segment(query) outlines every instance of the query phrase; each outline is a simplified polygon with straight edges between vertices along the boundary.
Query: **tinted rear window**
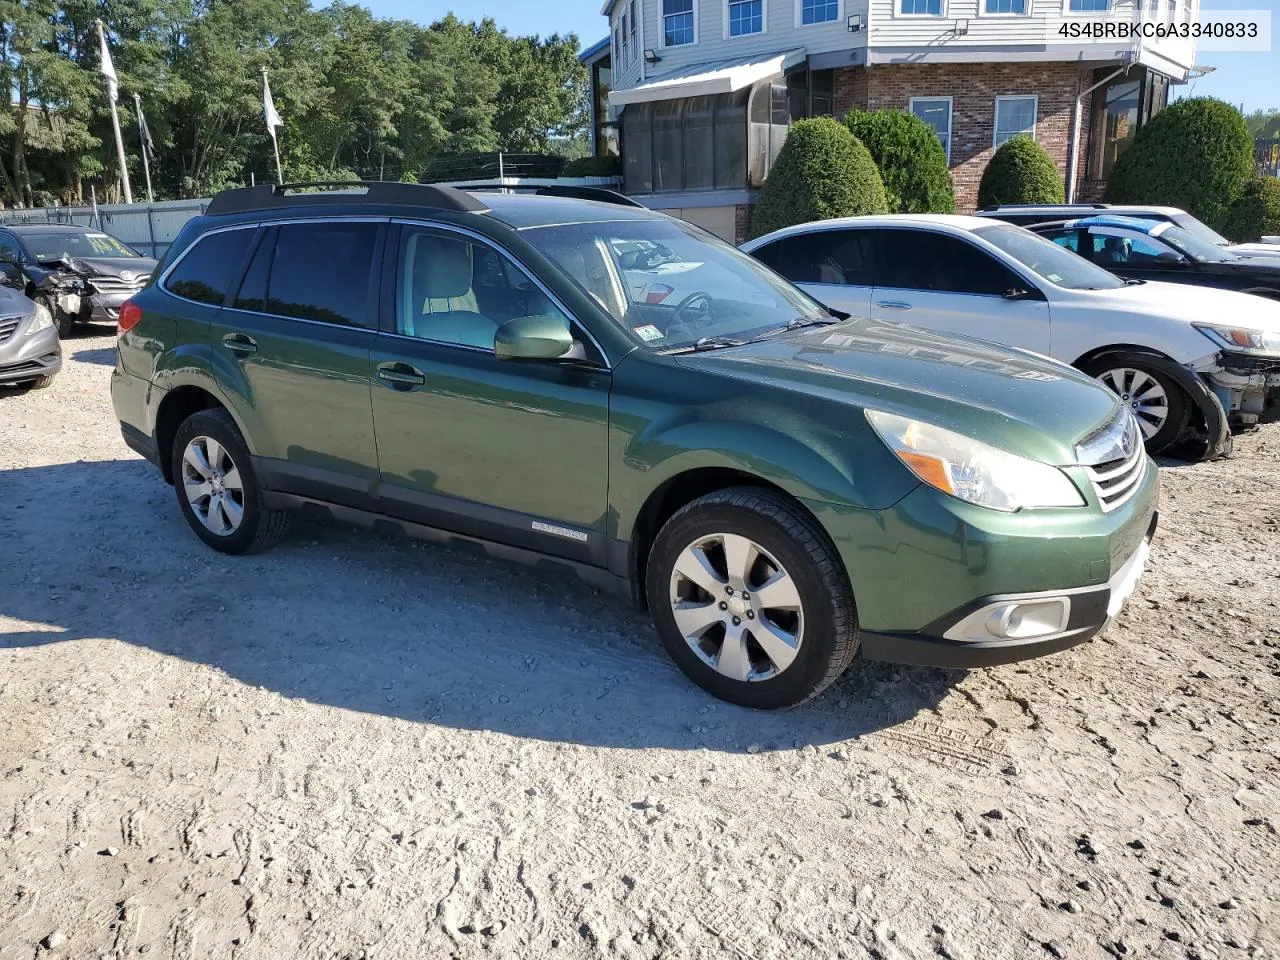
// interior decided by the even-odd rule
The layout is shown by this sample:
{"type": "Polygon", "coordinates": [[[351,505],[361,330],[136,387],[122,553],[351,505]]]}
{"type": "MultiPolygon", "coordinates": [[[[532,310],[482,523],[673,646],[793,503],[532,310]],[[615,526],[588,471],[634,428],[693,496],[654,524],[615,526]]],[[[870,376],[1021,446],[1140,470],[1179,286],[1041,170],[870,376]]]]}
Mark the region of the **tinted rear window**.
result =
{"type": "Polygon", "coordinates": [[[198,302],[221,305],[238,274],[245,255],[255,234],[255,228],[246,228],[209,234],[199,240],[182,258],[165,281],[165,287],[172,293],[198,302]]]}
{"type": "Polygon", "coordinates": [[[379,228],[378,223],[357,221],[285,224],[278,229],[267,294],[267,313],[354,326],[372,326],[370,289],[375,243],[379,228]]]}

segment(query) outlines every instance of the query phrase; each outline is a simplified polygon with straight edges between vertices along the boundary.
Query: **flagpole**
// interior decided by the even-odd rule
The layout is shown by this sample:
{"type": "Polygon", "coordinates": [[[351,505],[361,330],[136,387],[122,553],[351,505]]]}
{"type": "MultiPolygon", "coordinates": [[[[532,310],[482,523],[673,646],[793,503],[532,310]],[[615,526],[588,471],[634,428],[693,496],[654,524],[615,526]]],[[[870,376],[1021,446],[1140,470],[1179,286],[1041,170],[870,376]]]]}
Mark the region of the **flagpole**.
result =
{"type": "MultiPolygon", "coordinates": [[[[268,117],[268,127],[273,144],[273,150],[275,162],[277,169],[277,183],[283,185],[283,179],[282,170],[275,127],[270,122],[268,117]]],[[[268,69],[265,65],[261,68],[264,81],[264,106],[266,93],[269,88],[267,84],[268,69]]]]}
{"type": "MultiPolygon", "coordinates": [[[[132,204],[132,193],[127,169],[126,158],[117,110],[116,97],[114,89],[114,82],[109,77],[108,88],[109,98],[113,128],[125,200],[126,204],[132,204]]],[[[107,50],[101,19],[96,24],[98,36],[100,41],[100,50],[107,50]]]]}
{"type": "Polygon", "coordinates": [[[148,203],[154,203],[149,167],[149,161],[148,157],[149,151],[143,132],[145,125],[142,114],[140,95],[135,92],[133,96],[138,119],[141,151],[142,155],[148,203]]]}

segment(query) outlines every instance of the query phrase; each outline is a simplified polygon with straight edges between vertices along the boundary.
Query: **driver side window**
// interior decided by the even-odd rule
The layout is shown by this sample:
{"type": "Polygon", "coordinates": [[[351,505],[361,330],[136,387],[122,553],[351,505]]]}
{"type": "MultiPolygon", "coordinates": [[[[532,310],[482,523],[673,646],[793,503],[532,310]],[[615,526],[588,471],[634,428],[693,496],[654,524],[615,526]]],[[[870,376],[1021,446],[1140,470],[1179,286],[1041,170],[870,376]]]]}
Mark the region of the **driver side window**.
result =
{"type": "Polygon", "coordinates": [[[497,329],[511,319],[529,316],[555,316],[571,329],[569,318],[552,302],[519,266],[488,245],[435,230],[406,227],[401,235],[396,306],[396,331],[402,335],[442,343],[491,350],[497,329]]]}
{"type": "Polygon", "coordinates": [[[1093,234],[1091,238],[1095,262],[1105,267],[1110,265],[1136,263],[1149,263],[1155,261],[1158,256],[1166,251],[1147,238],[1140,235],[1130,235],[1118,236],[1093,234]]]}

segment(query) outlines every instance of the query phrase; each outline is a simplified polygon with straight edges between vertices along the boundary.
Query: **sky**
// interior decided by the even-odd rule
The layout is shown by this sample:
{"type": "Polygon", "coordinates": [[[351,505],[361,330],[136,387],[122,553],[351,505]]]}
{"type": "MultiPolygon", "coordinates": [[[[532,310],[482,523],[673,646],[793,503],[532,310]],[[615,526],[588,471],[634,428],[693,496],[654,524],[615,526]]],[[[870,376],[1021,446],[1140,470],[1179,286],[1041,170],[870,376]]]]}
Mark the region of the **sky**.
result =
{"type": "MultiPolygon", "coordinates": [[[[453,0],[361,0],[378,15],[429,23],[442,17],[452,10],[463,20],[490,17],[511,34],[576,33],[583,47],[588,46],[607,35],[607,22],[600,14],[601,3],[596,0],[469,0],[466,4],[453,0]]],[[[1202,0],[1202,8],[1241,11],[1263,9],[1271,11],[1272,31],[1272,49],[1265,53],[1202,52],[1197,59],[1199,65],[1217,68],[1213,72],[1186,85],[1174,88],[1174,96],[1215,96],[1248,110],[1280,107],[1280,0],[1202,0]]]]}

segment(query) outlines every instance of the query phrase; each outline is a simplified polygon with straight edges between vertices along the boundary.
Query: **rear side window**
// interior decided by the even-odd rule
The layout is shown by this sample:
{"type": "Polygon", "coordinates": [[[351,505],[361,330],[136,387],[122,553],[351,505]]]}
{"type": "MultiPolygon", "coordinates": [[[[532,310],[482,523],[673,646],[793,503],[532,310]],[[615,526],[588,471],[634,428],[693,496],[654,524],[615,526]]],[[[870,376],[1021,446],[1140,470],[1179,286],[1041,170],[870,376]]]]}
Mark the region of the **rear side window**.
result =
{"type": "Polygon", "coordinates": [[[850,285],[868,285],[872,284],[870,263],[868,231],[842,230],[823,230],[783,238],[753,252],[754,256],[794,283],[804,283],[850,285]]]}
{"type": "Polygon", "coordinates": [[[876,286],[930,291],[998,296],[1008,289],[1022,285],[1017,277],[994,257],[957,237],[920,230],[877,230],[875,236],[880,248],[878,261],[881,265],[883,276],[877,278],[876,286]]]}
{"type": "Polygon", "coordinates": [[[268,283],[266,313],[338,324],[372,327],[371,290],[372,267],[379,224],[371,222],[338,222],[284,224],[278,229],[268,283]]]}
{"type": "Polygon", "coordinates": [[[211,233],[197,241],[168,275],[164,285],[171,293],[194,301],[215,305],[223,303],[239,272],[249,246],[255,234],[255,227],[211,233]]]}

